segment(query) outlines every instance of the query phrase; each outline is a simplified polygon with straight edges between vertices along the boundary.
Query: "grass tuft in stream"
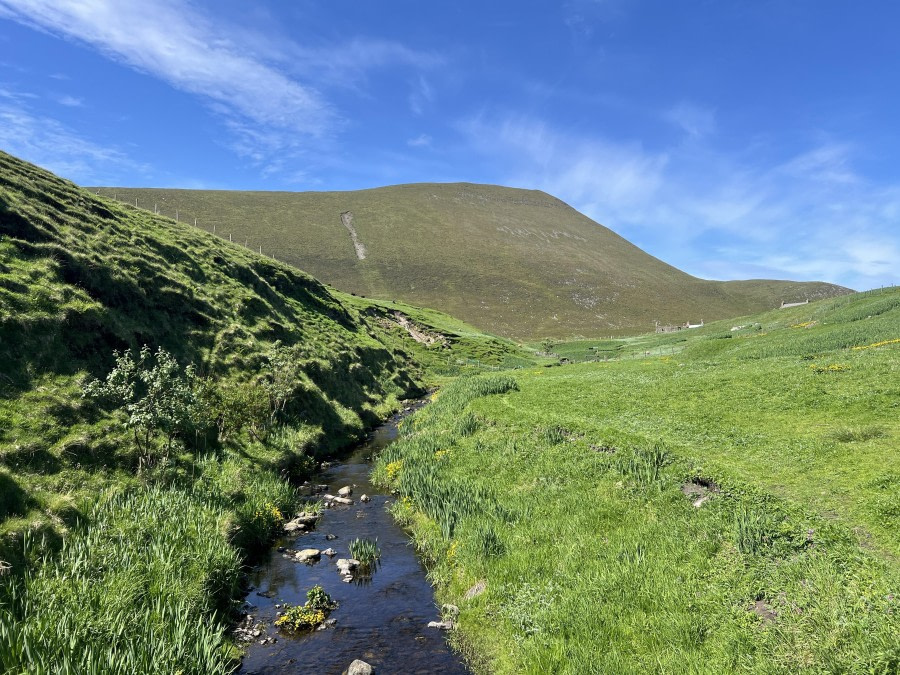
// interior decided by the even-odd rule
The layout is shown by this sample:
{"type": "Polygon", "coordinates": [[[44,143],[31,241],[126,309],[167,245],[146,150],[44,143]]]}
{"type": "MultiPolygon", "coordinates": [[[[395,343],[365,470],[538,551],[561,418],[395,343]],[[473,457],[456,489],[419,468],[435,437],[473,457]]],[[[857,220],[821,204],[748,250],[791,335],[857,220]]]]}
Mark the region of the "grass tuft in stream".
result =
{"type": "Polygon", "coordinates": [[[381,556],[381,552],[378,546],[377,538],[373,539],[365,538],[357,538],[349,543],[348,548],[351,557],[359,562],[361,567],[369,571],[374,570],[375,565],[381,556]]]}

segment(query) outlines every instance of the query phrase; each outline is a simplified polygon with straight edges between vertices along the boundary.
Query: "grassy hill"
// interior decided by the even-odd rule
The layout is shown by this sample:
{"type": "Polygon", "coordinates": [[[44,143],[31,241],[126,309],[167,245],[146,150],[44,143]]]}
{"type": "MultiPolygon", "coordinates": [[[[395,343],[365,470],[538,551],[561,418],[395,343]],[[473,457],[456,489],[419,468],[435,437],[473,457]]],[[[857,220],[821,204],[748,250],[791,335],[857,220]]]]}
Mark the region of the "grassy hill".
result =
{"type": "Polygon", "coordinates": [[[204,673],[229,671],[233,654],[226,636],[234,600],[241,595],[241,561],[255,554],[301,504],[289,479],[303,479],[321,458],[353,440],[440,374],[428,365],[441,365],[448,374],[489,368],[507,358],[529,358],[527,351],[434,312],[404,306],[388,310],[333,291],[305,273],[183,223],[96,196],[25,162],[0,152],[0,672],[163,672],[204,673]],[[442,335],[440,344],[421,344],[400,323],[397,312],[420,330],[442,335]]]}
{"type": "Polygon", "coordinates": [[[403,439],[380,456],[375,474],[399,493],[395,514],[413,528],[418,545],[430,559],[441,602],[459,606],[457,641],[484,673],[628,673],[895,673],[900,671],[900,475],[900,288],[826,300],[671,334],[554,345],[559,354],[584,363],[456,380],[404,426],[403,439]]]}
{"type": "Polygon", "coordinates": [[[644,332],[658,320],[663,324],[706,321],[756,312],[788,302],[832,296],[848,290],[830,284],[759,280],[722,283],[697,279],[649,255],[561,201],[539,191],[462,183],[458,184],[412,184],[349,192],[258,192],[107,188],[93,188],[103,194],[192,223],[256,250],[271,253],[348,293],[436,308],[493,333],[518,338],[598,336],[644,332]]]}

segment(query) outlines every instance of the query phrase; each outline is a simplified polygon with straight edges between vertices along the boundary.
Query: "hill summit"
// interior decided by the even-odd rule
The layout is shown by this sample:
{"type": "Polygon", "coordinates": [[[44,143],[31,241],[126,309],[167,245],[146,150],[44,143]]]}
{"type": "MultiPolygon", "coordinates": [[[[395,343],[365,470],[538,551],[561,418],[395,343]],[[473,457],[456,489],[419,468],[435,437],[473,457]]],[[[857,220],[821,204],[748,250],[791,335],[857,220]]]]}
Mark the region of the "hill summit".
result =
{"type": "Polygon", "coordinates": [[[152,189],[99,188],[100,193],[191,222],[291,263],[341,290],[378,299],[395,299],[441,310],[494,333],[520,338],[607,335],[650,331],[656,322],[667,324],[695,323],[771,309],[783,302],[810,300],[846,293],[850,290],[827,283],[759,280],[723,282],[698,279],[662,262],[558,199],[539,191],[465,183],[441,184],[422,183],[343,192],[258,192],[152,189]]]}

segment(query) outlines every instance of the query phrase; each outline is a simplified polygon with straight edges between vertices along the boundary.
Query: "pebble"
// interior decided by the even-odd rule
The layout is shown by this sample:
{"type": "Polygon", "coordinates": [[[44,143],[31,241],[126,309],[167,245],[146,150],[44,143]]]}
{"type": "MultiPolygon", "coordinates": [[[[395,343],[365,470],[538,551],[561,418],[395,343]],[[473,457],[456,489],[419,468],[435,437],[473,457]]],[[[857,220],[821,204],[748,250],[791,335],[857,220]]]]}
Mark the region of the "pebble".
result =
{"type": "Polygon", "coordinates": [[[430,621],[427,626],[429,628],[434,628],[442,630],[451,630],[454,626],[453,622],[449,621],[430,621]]]}
{"type": "Polygon", "coordinates": [[[320,551],[317,549],[310,548],[308,549],[304,549],[300,551],[296,554],[295,559],[299,562],[312,562],[320,558],[320,551]]]}
{"type": "Polygon", "coordinates": [[[359,659],[356,659],[351,663],[346,672],[347,675],[372,675],[374,671],[373,667],[368,663],[359,659]]]}

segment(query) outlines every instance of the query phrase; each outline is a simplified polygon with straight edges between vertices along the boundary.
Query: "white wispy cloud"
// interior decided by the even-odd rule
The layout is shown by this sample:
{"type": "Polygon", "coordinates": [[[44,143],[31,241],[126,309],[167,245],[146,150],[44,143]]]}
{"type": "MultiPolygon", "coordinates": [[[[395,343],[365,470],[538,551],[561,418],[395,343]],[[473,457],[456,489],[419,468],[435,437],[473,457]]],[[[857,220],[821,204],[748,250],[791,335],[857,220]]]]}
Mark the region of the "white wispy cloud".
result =
{"type": "Polygon", "coordinates": [[[407,145],[411,147],[429,147],[431,144],[433,139],[430,135],[423,133],[406,141],[407,145]]]}
{"type": "Polygon", "coordinates": [[[262,126],[317,137],[329,132],[338,118],[330,105],[315,89],[287,76],[283,72],[242,49],[239,36],[184,3],[171,0],[148,2],[144,0],[0,0],[0,15],[51,33],[91,45],[113,59],[164,80],[176,88],[201,97],[215,104],[217,110],[229,117],[262,126]]]}
{"type": "Polygon", "coordinates": [[[420,75],[412,85],[412,90],[409,96],[409,103],[411,111],[416,115],[422,115],[425,111],[426,107],[433,102],[435,95],[434,90],[428,81],[424,76],[420,75]]]}
{"type": "Polygon", "coordinates": [[[9,88],[0,83],[0,99],[4,99],[8,101],[24,102],[30,99],[34,99],[38,98],[38,95],[31,92],[24,92],[13,88],[9,88]]]}
{"type": "Polygon", "coordinates": [[[692,103],[683,101],[670,108],[663,114],[663,118],[670,123],[680,128],[691,137],[701,137],[706,136],[714,132],[716,127],[715,111],[692,103]]]}
{"type": "MultiPolygon", "coordinates": [[[[282,162],[287,153],[296,159],[311,147],[324,148],[347,123],[330,99],[326,90],[351,88],[363,96],[367,71],[400,65],[418,71],[444,63],[437,53],[417,51],[391,40],[357,37],[338,43],[304,45],[271,31],[258,31],[249,26],[238,25],[184,0],[0,0],[0,16],[96,49],[113,60],[167,82],[172,87],[197,97],[220,117],[232,136],[225,144],[242,156],[268,169],[282,162]]],[[[411,105],[422,107],[434,96],[429,84],[422,76],[415,78],[411,105]]]]}
{"type": "Polygon", "coordinates": [[[79,107],[83,106],[83,99],[75,97],[68,95],[63,95],[58,98],[57,101],[59,104],[68,107],[79,107]]]}
{"type": "MultiPolygon", "coordinates": [[[[294,43],[278,43],[271,53],[271,58],[289,64],[291,68],[305,77],[319,82],[328,87],[358,88],[366,79],[368,72],[389,67],[405,67],[416,71],[433,69],[445,64],[445,58],[437,52],[417,50],[397,42],[383,39],[356,36],[345,42],[311,47],[294,43]]],[[[270,43],[272,37],[266,36],[270,43]]]]}
{"type": "Polygon", "coordinates": [[[589,210],[600,210],[603,205],[615,205],[616,209],[637,208],[646,196],[658,190],[668,158],[666,154],[647,153],[637,144],[620,143],[598,137],[587,138],[562,132],[539,120],[515,115],[498,119],[481,116],[466,121],[460,126],[474,147],[509,168],[508,180],[515,185],[535,186],[589,210]]]}
{"type": "Polygon", "coordinates": [[[566,0],[561,6],[563,24],[567,26],[574,36],[581,39],[586,39],[593,36],[598,25],[602,25],[623,16],[629,4],[629,0],[566,0]]]}
{"type": "Polygon", "coordinates": [[[0,97],[0,145],[5,151],[28,160],[60,175],[88,184],[104,184],[116,176],[121,169],[140,172],[145,171],[145,167],[133,161],[121,150],[97,144],[80,136],[55,120],[33,113],[12,98],[0,97]]]}
{"type": "Polygon", "coordinates": [[[900,281],[900,185],[884,185],[869,180],[853,168],[854,147],[847,143],[824,140],[788,158],[774,161],[766,154],[748,150],[739,157],[718,150],[698,133],[694,144],[675,143],[661,151],[648,151],[640,145],[592,135],[572,134],[536,119],[513,115],[477,116],[459,126],[473,148],[494,164],[501,180],[508,184],[545,190],[675,265],[699,276],[728,279],[764,276],[802,280],[820,279],[860,289],[900,281]]]}

